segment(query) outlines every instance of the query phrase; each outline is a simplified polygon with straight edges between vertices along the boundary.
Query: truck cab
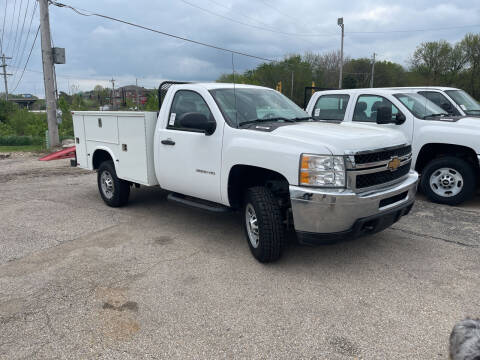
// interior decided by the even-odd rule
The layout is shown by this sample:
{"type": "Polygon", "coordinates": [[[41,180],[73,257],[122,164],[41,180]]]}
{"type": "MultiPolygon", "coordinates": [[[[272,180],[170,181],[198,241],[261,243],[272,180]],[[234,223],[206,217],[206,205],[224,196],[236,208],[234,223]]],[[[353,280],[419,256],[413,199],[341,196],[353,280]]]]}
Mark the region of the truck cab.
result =
{"type": "Polygon", "coordinates": [[[477,101],[465,91],[461,89],[450,87],[441,87],[427,86],[425,87],[407,87],[391,88],[397,90],[411,90],[425,97],[440,107],[450,115],[453,116],[459,116],[480,117],[480,103],[477,101]]]}
{"type": "Polygon", "coordinates": [[[337,125],[315,120],[282,94],[272,89],[256,86],[215,83],[193,83],[189,84],[169,84],[158,113],[126,112],[74,112],[74,126],[80,167],[97,171],[97,182],[101,197],[108,206],[126,206],[132,186],[158,186],[169,192],[168,199],[214,212],[235,211],[240,213],[247,242],[254,257],[262,263],[279,259],[285,245],[285,234],[288,229],[294,229],[301,243],[316,243],[371,234],[385,229],[409,212],[414,202],[418,176],[411,168],[411,147],[406,137],[398,130],[378,129],[362,125],[341,129],[337,125]]]}
{"type": "Polygon", "coordinates": [[[315,93],[310,100],[306,110],[316,120],[335,123],[341,127],[346,128],[362,124],[377,128],[396,129],[401,131],[412,145],[413,150],[412,167],[421,174],[421,188],[430,200],[440,203],[455,205],[474,197],[479,177],[480,145],[478,140],[480,136],[480,121],[477,117],[452,116],[445,110],[431,101],[416,89],[389,89],[371,88],[369,89],[358,89],[323,91],[315,93]]]}

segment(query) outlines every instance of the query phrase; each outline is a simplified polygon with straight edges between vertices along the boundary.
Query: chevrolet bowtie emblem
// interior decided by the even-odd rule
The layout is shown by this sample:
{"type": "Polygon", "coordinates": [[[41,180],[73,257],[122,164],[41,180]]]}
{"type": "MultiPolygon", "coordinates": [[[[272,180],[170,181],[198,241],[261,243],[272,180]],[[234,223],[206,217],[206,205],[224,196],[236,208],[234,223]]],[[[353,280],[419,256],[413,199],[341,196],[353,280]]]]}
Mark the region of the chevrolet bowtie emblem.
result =
{"type": "Polygon", "coordinates": [[[397,170],[400,165],[401,162],[399,158],[398,157],[394,157],[388,162],[387,167],[392,172],[397,170]]]}

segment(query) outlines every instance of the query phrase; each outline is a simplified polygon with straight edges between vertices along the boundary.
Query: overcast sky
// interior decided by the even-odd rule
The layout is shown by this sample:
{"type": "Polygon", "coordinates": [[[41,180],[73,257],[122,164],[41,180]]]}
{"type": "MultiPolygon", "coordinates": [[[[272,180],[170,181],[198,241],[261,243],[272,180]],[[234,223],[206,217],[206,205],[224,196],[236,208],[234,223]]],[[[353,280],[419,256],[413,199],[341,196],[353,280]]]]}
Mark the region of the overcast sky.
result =
{"type": "MultiPolygon", "coordinates": [[[[431,0],[410,0],[393,2],[386,0],[339,1],[307,0],[167,0],[161,1],[133,0],[58,0],[65,4],[118,18],[184,37],[271,59],[282,59],[287,53],[324,52],[338,49],[340,44],[340,29],[337,25],[337,18],[343,16],[345,24],[345,54],[352,57],[369,57],[376,51],[379,60],[389,60],[405,65],[417,45],[421,42],[442,39],[455,43],[468,32],[480,32],[480,0],[451,1],[431,0]],[[395,31],[447,28],[443,30],[400,32],[395,31]],[[449,27],[470,25],[475,26],[453,29],[449,27]]],[[[67,92],[74,86],[81,90],[91,89],[95,85],[111,86],[108,79],[115,78],[117,87],[137,82],[144,87],[157,87],[162,79],[213,81],[221,74],[232,72],[232,59],[229,53],[207,48],[96,17],[81,16],[68,9],[50,6],[50,21],[54,45],[66,48],[67,64],[56,66],[58,89],[67,92]]],[[[9,90],[15,88],[21,73],[38,24],[38,8],[33,24],[24,57],[20,57],[28,29],[30,13],[34,5],[34,0],[16,0],[23,3],[16,43],[22,44],[16,59],[10,60],[10,71],[16,74],[9,79],[9,90]],[[20,35],[26,3],[30,4],[22,39],[20,35]]],[[[24,75],[15,93],[31,93],[43,96],[43,83],[39,37],[24,75]]],[[[17,52],[13,47],[18,13],[13,16],[14,0],[0,0],[0,21],[7,3],[7,12],[3,44],[5,53],[8,57],[17,52]]],[[[261,61],[234,55],[235,70],[240,72],[258,65],[261,61]]]]}

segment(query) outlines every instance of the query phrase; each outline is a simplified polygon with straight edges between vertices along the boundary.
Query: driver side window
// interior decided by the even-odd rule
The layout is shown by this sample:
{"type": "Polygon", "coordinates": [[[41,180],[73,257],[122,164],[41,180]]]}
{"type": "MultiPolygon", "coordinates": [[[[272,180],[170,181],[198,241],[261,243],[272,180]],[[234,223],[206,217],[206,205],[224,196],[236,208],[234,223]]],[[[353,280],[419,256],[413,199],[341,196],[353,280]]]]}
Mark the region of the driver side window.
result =
{"type": "Polygon", "coordinates": [[[314,107],[312,115],[314,119],[323,120],[333,120],[344,121],[345,114],[349,99],[349,95],[343,94],[333,94],[331,95],[324,95],[319,97],[314,107]]]}
{"type": "Polygon", "coordinates": [[[201,95],[193,91],[185,90],[180,90],[175,93],[174,99],[172,103],[167,126],[168,129],[172,129],[188,131],[192,131],[192,129],[188,129],[184,128],[180,125],[180,121],[185,114],[190,113],[200,113],[204,115],[209,119],[214,120],[214,118],[207,104],[201,95]]]}
{"type": "Polygon", "coordinates": [[[385,107],[391,110],[391,114],[392,120],[395,120],[396,116],[399,112],[398,108],[392,103],[387,99],[383,97],[374,95],[362,95],[358,97],[353,116],[353,121],[364,122],[370,122],[377,123],[377,113],[379,107],[385,107]]]}

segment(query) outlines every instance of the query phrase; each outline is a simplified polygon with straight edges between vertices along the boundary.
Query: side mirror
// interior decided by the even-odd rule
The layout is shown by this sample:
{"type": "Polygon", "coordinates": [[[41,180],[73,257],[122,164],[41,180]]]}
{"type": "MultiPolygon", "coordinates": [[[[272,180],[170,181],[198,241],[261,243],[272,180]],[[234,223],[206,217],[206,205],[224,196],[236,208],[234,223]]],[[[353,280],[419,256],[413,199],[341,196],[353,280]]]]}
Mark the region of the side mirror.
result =
{"type": "Polygon", "coordinates": [[[406,117],[402,112],[401,114],[400,112],[396,114],[396,116],[395,121],[396,125],[400,125],[404,123],[406,121],[406,117]]]}
{"type": "Polygon", "coordinates": [[[441,104],[441,108],[447,112],[447,113],[452,114],[453,112],[453,108],[452,104],[448,103],[449,102],[445,102],[441,104]]]}
{"type": "Polygon", "coordinates": [[[216,126],[216,122],[208,119],[204,114],[196,112],[188,112],[190,113],[185,113],[179,118],[179,122],[181,127],[191,129],[203,131],[206,136],[211,135],[215,132],[216,126]]]}
{"type": "Polygon", "coordinates": [[[383,124],[396,123],[396,122],[392,120],[392,107],[390,106],[381,106],[377,108],[377,118],[376,120],[377,124],[383,124]]]}

